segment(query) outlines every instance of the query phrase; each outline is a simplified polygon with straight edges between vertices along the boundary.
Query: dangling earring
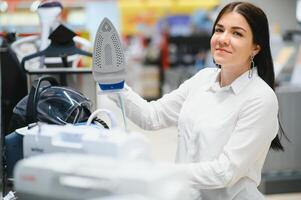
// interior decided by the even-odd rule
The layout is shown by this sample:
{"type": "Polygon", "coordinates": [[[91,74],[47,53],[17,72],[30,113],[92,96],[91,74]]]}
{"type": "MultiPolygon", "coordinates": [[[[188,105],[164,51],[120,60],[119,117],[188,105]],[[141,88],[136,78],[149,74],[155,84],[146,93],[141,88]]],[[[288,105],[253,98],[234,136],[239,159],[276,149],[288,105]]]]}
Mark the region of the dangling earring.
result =
{"type": "Polygon", "coordinates": [[[255,66],[254,60],[254,56],[252,55],[250,59],[251,61],[251,63],[248,76],[250,79],[253,75],[253,70],[255,66]]]}

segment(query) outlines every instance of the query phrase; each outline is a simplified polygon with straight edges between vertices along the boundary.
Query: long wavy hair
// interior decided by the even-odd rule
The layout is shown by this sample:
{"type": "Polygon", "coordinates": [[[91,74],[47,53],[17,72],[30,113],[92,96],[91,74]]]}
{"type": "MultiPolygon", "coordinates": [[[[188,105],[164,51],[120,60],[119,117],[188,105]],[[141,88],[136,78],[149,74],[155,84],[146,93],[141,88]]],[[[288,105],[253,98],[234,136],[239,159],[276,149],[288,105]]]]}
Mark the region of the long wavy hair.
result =
{"type": "MultiPolygon", "coordinates": [[[[274,90],[274,84],[275,80],[274,71],[274,67],[272,58],[271,54],[270,41],[268,20],[264,12],[258,7],[250,3],[246,2],[233,2],[228,4],[221,10],[216,19],[213,26],[212,35],[214,34],[214,29],[217,23],[223,15],[227,13],[234,12],[238,13],[244,17],[251,28],[252,33],[253,37],[253,43],[257,44],[261,47],[259,52],[254,58],[255,65],[257,66],[258,75],[274,90]]],[[[279,132],[276,137],[272,140],[271,147],[272,149],[277,151],[279,150],[284,151],[284,148],[280,141],[281,136],[283,135],[286,137],[280,122],[279,120],[279,128],[280,126],[279,132]]]]}

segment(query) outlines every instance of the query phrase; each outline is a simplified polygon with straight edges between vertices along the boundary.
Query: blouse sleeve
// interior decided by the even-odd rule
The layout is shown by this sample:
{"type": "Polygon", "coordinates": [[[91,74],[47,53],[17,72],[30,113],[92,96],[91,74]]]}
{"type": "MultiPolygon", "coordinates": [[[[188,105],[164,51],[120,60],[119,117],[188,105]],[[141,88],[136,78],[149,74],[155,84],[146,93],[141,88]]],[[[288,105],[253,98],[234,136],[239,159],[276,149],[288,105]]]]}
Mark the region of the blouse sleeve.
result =
{"type": "MultiPolygon", "coordinates": [[[[148,130],[157,130],[159,129],[177,125],[179,115],[183,104],[193,87],[199,87],[203,84],[206,84],[213,74],[214,74],[215,70],[211,68],[205,68],[183,83],[175,90],[168,94],[166,94],[161,98],[155,101],[148,102],[141,97],[130,88],[128,86],[125,88],[125,92],[121,93],[123,97],[126,115],[129,119],[142,128],[148,130]]],[[[111,99],[120,107],[118,99],[115,95],[109,95],[110,100],[111,99]]]]}
{"type": "MultiPolygon", "coordinates": [[[[178,119],[179,113],[189,91],[189,80],[187,80],[177,89],[159,99],[155,101],[148,102],[141,97],[136,93],[128,86],[125,88],[125,92],[121,93],[124,102],[126,115],[129,119],[142,128],[148,130],[156,130],[162,128],[168,127],[176,124],[178,119]]],[[[110,97],[120,108],[119,102],[117,98],[110,95],[110,97]]]]}
{"type": "Polygon", "coordinates": [[[233,185],[241,178],[245,176],[250,168],[262,155],[267,153],[270,146],[271,142],[278,132],[278,102],[274,93],[266,98],[258,97],[248,101],[243,107],[240,114],[235,128],[227,144],[224,146],[223,151],[217,158],[211,161],[201,162],[197,163],[179,164],[179,168],[184,171],[184,173],[192,183],[192,185],[199,189],[214,189],[227,187],[233,185]]]}

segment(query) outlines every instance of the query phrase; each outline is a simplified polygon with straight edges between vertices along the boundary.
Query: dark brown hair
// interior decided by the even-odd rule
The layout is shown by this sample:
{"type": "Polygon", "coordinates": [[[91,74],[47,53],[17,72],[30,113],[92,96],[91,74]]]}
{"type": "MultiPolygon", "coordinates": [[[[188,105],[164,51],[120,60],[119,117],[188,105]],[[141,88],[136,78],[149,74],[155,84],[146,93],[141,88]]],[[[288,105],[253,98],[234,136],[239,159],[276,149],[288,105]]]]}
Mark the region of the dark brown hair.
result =
{"type": "MultiPolygon", "coordinates": [[[[214,34],[214,30],[217,23],[223,15],[227,13],[234,12],[238,13],[244,17],[249,25],[251,29],[253,37],[253,43],[260,46],[260,50],[258,54],[254,58],[255,66],[257,66],[258,75],[274,90],[274,84],[275,80],[273,63],[271,54],[270,43],[269,29],[268,20],[264,12],[258,7],[250,3],[244,2],[233,2],[228,4],[221,10],[216,19],[213,26],[212,35],[214,34]]],[[[273,140],[270,147],[274,150],[284,150],[284,148],[280,141],[279,134],[273,140]]],[[[280,136],[285,134],[279,121],[280,128],[279,132],[280,136]]]]}

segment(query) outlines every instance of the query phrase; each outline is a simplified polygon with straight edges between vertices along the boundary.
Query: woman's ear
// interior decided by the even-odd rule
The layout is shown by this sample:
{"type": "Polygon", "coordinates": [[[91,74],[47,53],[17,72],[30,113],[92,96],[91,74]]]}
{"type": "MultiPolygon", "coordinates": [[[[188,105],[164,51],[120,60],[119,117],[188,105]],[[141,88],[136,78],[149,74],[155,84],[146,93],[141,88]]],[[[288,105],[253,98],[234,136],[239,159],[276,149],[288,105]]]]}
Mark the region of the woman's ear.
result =
{"type": "Polygon", "coordinates": [[[258,54],[261,49],[260,45],[258,45],[256,44],[255,46],[252,54],[254,58],[257,54],[258,54]]]}

